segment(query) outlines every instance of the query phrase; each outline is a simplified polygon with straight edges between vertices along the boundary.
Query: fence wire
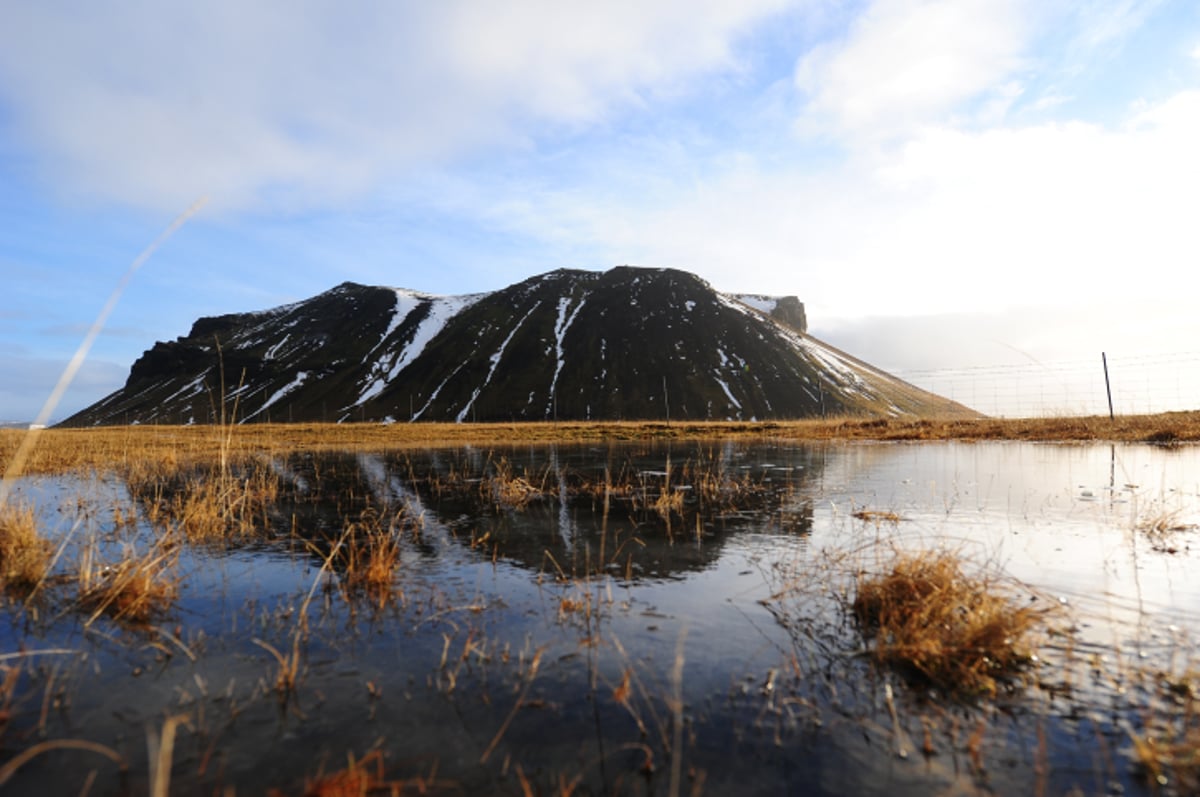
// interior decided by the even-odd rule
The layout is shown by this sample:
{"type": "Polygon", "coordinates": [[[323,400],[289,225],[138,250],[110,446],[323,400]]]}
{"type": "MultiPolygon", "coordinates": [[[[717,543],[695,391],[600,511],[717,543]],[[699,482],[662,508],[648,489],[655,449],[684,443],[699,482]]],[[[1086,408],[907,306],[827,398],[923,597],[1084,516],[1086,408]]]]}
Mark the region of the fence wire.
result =
{"type": "MultiPolygon", "coordinates": [[[[1026,363],[917,370],[893,369],[891,373],[917,386],[958,402],[987,415],[1001,417],[1025,417],[1107,415],[1109,411],[1102,354],[1098,351],[1093,359],[1038,363],[1026,363]]],[[[1200,352],[1124,356],[1107,354],[1107,362],[1113,409],[1116,414],[1144,414],[1178,410],[1200,409],[1200,352]]]]}

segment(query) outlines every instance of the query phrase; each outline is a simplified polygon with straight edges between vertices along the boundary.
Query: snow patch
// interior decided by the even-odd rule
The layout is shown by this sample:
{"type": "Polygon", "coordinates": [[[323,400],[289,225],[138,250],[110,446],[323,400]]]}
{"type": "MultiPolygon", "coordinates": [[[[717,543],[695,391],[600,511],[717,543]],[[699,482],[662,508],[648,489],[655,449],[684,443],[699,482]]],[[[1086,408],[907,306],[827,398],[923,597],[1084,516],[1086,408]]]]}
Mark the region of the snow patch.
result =
{"type": "Polygon", "coordinates": [[[775,310],[778,303],[778,298],[769,296],[750,294],[731,294],[731,298],[739,302],[763,313],[769,315],[775,310]]]}
{"type": "Polygon", "coordinates": [[[421,409],[416,412],[410,420],[415,422],[425,412],[436,398],[440,392],[445,386],[462,368],[465,363],[460,363],[448,377],[435,389],[421,409]]]}
{"type": "Polygon", "coordinates": [[[742,407],[740,403],[733,395],[727,383],[718,376],[715,379],[726,395],[730,403],[740,411],[742,407]]]}
{"type": "MultiPolygon", "coordinates": [[[[566,312],[570,309],[571,297],[560,298],[558,305],[558,316],[555,326],[556,343],[555,348],[557,361],[550,388],[550,399],[553,404],[558,379],[564,364],[564,354],[563,343],[566,333],[587,301],[587,292],[580,299],[574,310],[568,317],[566,312]]],[[[548,408],[547,415],[551,414],[552,408],[548,408]]]]}
{"type": "Polygon", "coordinates": [[[396,288],[396,303],[389,326],[379,341],[369,354],[368,359],[399,328],[410,314],[426,303],[431,304],[428,313],[419,324],[406,344],[401,349],[386,352],[370,366],[369,372],[375,377],[363,390],[352,407],[361,405],[380,394],[397,375],[420,355],[429,342],[435,338],[452,318],[488,294],[478,294],[450,297],[436,297],[396,288]]]}
{"type": "Polygon", "coordinates": [[[265,360],[271,360],[275,359],[277,353],[288,341],[290,337],[290,333],[284,335],[283,339],[269,348],[262,358],[265,360]]]}
{"type": "Polygon", "coordinates": [[[291,383],[278,390],[265,402],[261,408],[243,418],[241,424],[262,413],[286,395],[302,385],[306,380],[309,374],[307,371],[299,371],[291,383]]]}
{"type": "Polygon", "coordinates": [[[517,332],[524,323],[541,304],[540,299],[514,326],[498,349],[490,358],[490,369],[483,383],[475,389],[471,398],[456,418],[456,422],[463,423],[477,397],[490,381],[505,350],[517,332]]]}

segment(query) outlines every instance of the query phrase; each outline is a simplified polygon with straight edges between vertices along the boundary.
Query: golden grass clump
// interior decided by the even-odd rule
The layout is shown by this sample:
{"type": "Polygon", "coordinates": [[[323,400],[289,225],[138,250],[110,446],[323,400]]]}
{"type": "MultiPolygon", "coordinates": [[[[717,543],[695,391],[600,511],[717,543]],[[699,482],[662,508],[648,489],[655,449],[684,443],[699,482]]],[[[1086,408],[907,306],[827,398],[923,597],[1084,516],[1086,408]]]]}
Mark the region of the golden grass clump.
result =
{"type": "Polygon", "coordinates": [[[1033,659],[1029,638],[1043,618],[1042,612],[1016,602],[1013,596],[992,578],[965,576],[959,556],[945,552],[936,554],[900,554],[886,574],[861,579],[851,608],[864,631],[872,637],[870,653],[876,661],[901,668],[946,692],[966,696],[995,694],[999,681],[1014,679],[1033,659]]]}
{"type": "Polygon", "coordinates": [[[85,548],[79,570],[77,604],[84,611],[91,613],[88,623],[103,615],[135,624],[145,623],[165,613],[178,597],[179,589],[178,579],[172,571],[177,554],[162,543],[146,552],[137,553],[130,549],[120,561],[114,564],[105,564],[97,560],[94,547],[85,548]]]}
{"type": "Polygon", "coordinates": [[[494,462],[494,472],[480,481],[480,488],[484,495],[488,497],[497,508],[523,509],[530,503],[545,498],[545,491],[531,483],[527,478],[514,475],[512,465],[503,457],[494,462]]]}
{"type": "Polygon", "coordinates": [[[155,525],[172,526],[189,542],[220,542],[232,536],[247,536],[268,524],[268,509],[279,497],[279,478],[262,461],[249,459],[234,466],[202,462],[181,463],[173,461],[150,467],[142,466],[126,468],[125,477],[132,494],[137,497],[148,520],[155,525]]]}
{"type": "Polygon", "coordinates": [[[11,504],[0,505],[0,581],[4,588],[20,592],[33,590],[45,576],[51,562],[51,546],[38,532],[34,511],[31,507],[22,507],[11,504]]]}
{"type": "Polygon", "coordinates": [[[1149,542],[1153,550],[1164,553],[1174,554],[1178,552],[1183,545],[1177,538],[1185,532],[1196,530],[1195,524],[1180,521],[1180,511],[1161,510],[1139,517],[1136,523],[1137,530],[1143,534],[1149,542]]]}
{"type": "Polygon", "coordinates": [[[346,529],[345,544],[341,547],[339,557],[342,568],[342,584],[349,595],[364,593],[376,603],[381,606],[395,595],[395,574],[400,562],[401,549],[398,535],[394,530],[369,524],[352,524],[346,529]]]}
{"type": "Polygon", "coordinates": [[[1194,726],[1174,736],[1170,730],[1133,735],[1134,755],[1138,766],[1145,778],[1162,786],[1170,785],[1173,776],[1177,793],[1186,794],[1200,794],[1200,727],[1194,726]]]}
{"type": "Polygon", "coordinates": [[[652,506],[656,513],[663,519],[669,521],[672,513],[682,515],[684,507],[684,496],[683,491],[665,484],[652,506]]]}
{"type": "Polygon", "coordinates": [[[1130,732],[1135,763],[1143,778],[1161,787],[1172,786],[1175,794],[1200,794],[1200,670],[1191,670],[1180,676],[1162,675],[1159,680],[1168,708],[1152,713],[1141,732],[1130,732]]]}
{"type": "MultiPolygon", "coordinates": [[[[396,794],[404,790],[404,783],[400,781],[389,781],[384,777],[382,752],[376,750],[356,761],[352,754],[348,758],[347,767],[329,774],[320,775],[308,781],[303,793],[304,797],[366,797],[373,794],[396,794]]],[[[268,792],[269,797],[282,797],[282,792],[273,789],[268,792]]]]}

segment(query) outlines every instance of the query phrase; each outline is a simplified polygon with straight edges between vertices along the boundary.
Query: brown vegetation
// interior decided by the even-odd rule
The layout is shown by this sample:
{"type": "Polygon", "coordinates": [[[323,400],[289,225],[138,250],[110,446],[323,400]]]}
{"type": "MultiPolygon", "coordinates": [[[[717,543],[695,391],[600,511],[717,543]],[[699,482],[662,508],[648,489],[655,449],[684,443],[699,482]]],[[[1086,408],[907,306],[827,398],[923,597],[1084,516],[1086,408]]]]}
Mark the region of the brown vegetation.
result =
{"type": "Polygon", "coordinates": [[[959,556],[945,552],[936,554],[900,555],[885,574],[861,579],[852,606],[855,617],[870,639],[870,655],[877,661],[902,668],[942,690],[962,695],[995,694],[999,681],[1014,679],[1032,659],[1031,634],[1041,623],[1045,615],[1027,603],[1020,603],[994,579],[965,575],[959,556]]]}
{"type": "Polygon", "coordinates": [[[1200,670],[1189,670],[1181,675],[1159,674],[1156,678],[1162,698],[1169,707],[1146,718],[1141,732],[1131,732],[1134,758],[1143,777],[1161,787],[1173,787],[1174,793],[1185,794],[1200,794],[1200,670]]]}
{"type": "Polygon", "coordinates": [[[94,546],[87,547],[84,551],[78,574],[78,604],[82,610],[92,613],[89,622],[104,614],[116,619],[132,623],[145,623],[165,613],[175,601],[179,592],[179,582],[172,569],[178,554],[166,545],[160,544],[148,551],[140,553],[130,549],[115,564],[101,563],[96,559],[94,546]]]}
{"type": "Polygon", "coordinates": [[[342,544],[338,546],[335,562],[341,571],[341,583],[347,598],[362,594],[367,596],[375,605],[382,606],[396,596],[395,579],[401,556],[400,531],[394,522],[390,527],[383,526],[377,517],[366,513],[360,522],[348,524],[342,538],[342,544]]]}
{"type": "MultiPolygon", "coordinates": [[[[452,423],[372,424],[248,424],[222,428],[207,426],[147,426],[44,430],[23,469],[29,473],[56,473],[82,469],[106,469],[190,458],[211,461],[260,453],[324,450],[391,450],[441,445],[675,439],[908,440],[992,440],[1144,442],[1165,445],[1200,441],[1200,411],[1138,416],[1011,419],[878,419],[849,418],[754,422],[596,422],[457,424],[452,423]]],[[[7,468],[25,432],[0,429],[0,467],[7,468]]]]}
{"type": "Polygon", "coordinates": [[[7,504],[0,507],[0,584],[7,590],[26,593],[34,589],[44,577],[50,565],[51,545],[40,536],[32,508],[7,504]]]}

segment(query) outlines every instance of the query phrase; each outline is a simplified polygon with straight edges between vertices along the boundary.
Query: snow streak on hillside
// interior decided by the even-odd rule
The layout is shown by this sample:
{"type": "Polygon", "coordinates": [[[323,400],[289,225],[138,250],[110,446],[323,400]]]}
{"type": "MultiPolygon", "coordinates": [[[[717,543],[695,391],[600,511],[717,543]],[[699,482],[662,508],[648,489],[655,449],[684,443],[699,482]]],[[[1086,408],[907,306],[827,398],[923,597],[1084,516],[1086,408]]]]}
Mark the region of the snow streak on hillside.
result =
{"type": "Polygon", "coordinates": [[[368,355],[369,383],[350,407],[358,407],[377,396],[412,362],[422,353],[430,341],[434,339],[457,314],[478,301],[488,294],[478,294],[450,297],[435,297],[396,288],[396,305],[389,325],[380,340],[368,355]],[[424,308],[429,310],[406,341],[390,341],[394,333],[412,316],[424,308]],[[391,347],[372,362],[369,358],[389,341],[391,347]]]}

